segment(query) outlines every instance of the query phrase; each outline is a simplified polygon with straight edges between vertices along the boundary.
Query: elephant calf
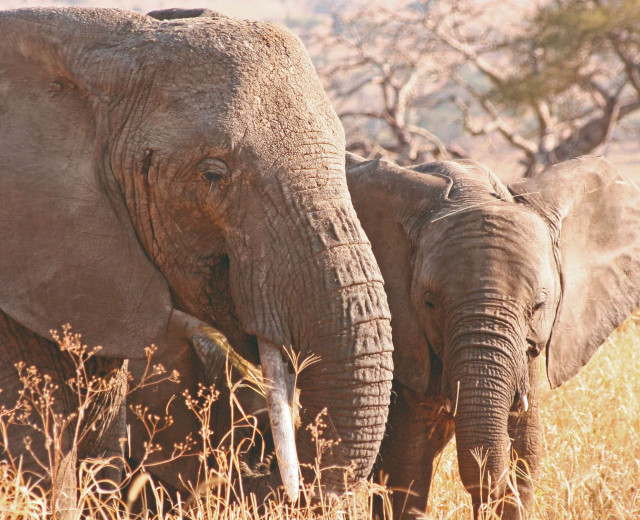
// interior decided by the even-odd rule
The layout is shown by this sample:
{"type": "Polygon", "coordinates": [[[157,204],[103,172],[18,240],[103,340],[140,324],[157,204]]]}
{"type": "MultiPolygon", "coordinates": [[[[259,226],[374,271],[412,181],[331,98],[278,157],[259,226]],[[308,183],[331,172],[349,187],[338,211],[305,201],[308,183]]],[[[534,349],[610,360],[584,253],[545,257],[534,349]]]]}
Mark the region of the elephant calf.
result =
{"type": "MultiPolygon", "coordinates": [[[[601,158],[585,157],[563,162],[536,176],[505,186],[489,169],[473,161],[435,162],[408,169],[384,159],[369,162],[349,153],[347,177],[352,200],[380,265],[392,315],[394,349],[394,398],[377,468],[389,474],[389,486],[413,490],[417,495],[401,496],[394,503],[394,519],[413,508],[425,510],[434,457],[445,446],[455,427],[460,475],[472,497],[476,516],[481,501],[505,496],[504,474],[510,447],[526,463],[534,478],[539,467],[541,444],[536,357],[546,348],[548,378],[553,389],[574,376],[604,340],[640,303],[640,193],[636,187],[622,178],[611,163],[601,158]],[[484,483],[473,452],[486,456],[484,483]]],[[[521,479],[517,490],[525,507],[532,505],[531,479],[521,479]]],[[[519,518],[523,512],[505,500],[504,517],[519,518]]]]}

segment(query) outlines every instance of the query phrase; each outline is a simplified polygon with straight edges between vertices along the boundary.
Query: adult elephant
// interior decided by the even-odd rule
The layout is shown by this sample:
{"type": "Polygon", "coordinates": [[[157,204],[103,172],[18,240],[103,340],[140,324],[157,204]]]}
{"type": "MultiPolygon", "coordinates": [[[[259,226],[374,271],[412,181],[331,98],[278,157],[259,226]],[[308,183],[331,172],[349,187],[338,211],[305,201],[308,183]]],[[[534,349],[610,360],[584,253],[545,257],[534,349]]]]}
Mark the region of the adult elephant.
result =
{"type": "MultiPolygon", "coordinates": [[[[511,449],[520,457],[522,469],[535,477],[539,465],[541,445],[536,357],[546,348],[547,372],[552,389],[574,376],[606,338],[640,303],[640,192],[634,184],[623,179],[612,164],[601,158],[585,157],[563,162],[536,176],[506,186],[484,166],[472,161],[433,162],[409,170],[384,159],[368,161],[351,154],[347,156],[347,179],[356,210],[370,241],[384,277],[391,311],[394,346],[394,392],[387,431],[377,467],[389,475],[390,487],[413,490],[414,495],[395,497],[395,519],[412,509],[425,510],[435,457],[455,431],[460,475],[472,498],[476,517],[482,500],[503,498],[506,493],[504,476],[511,449]],[[477,457],[487,460],[482,474],[477,457]]],[[[532,479],[524,478],[518,481],[518,493],[526,509],[532,504],[532,479]]],[[[503,517],[518,518],[524,513],[507,498],[503,517]]]]}
{"type": "MultiPolygon", "coordinates": [[[[69,321],[87,344],[100,345],[103,364],[118,368],[124,358],[143,358],[145,346],[154,342],[162,353],[182,346],[201,320],[223,331],[247,359],[261,360],[268,377],[276,380],[268,396],[280,464],[290,498],[298,494],[296,450],[286,400],[281,345],[290,346],[303,357],[315,354],[321,358],[300,376],[302,423],[309,424],[326,405],[331,425],[325,436],[342,439],[322,461],[328,466],[351,467],[350,473],[336,468],[322,475],[327,491],[341,492],[345,481],[368,476],[378,451],[387,415],[392,369],[389,314],[378,267],[350,202],[344,174],[344,134],[300,40],[280,26],[221,17],[161,21],[140,14],[118,10],[63,8],[15,10],[1,13],[0,86],[0,372],[3,404],[12,404],[21,387],[13,365],[22,359],[48,373],[61,385],[73,372],[49,338],[49,330],[69,321]]],[[[303,427],[297,438],[297,455],[302,462],[311,462],[316,452],[309,432],[303,427]]],[[[101,412],[105,429],[122,426],[118,413],[106,413],[106,408],[121,411],[122,391],[101,412]]],[[[9,441],[27,470],[37,466],[20,442],[17,428],[9,441]]],[[[280,484],[279,473],[255,484],[266,489],[280,484]]],[[[61,398],[59,412],[71,413],[61,398]]],[[[98,453],[81,447],[79,455],[98,453]]]]}

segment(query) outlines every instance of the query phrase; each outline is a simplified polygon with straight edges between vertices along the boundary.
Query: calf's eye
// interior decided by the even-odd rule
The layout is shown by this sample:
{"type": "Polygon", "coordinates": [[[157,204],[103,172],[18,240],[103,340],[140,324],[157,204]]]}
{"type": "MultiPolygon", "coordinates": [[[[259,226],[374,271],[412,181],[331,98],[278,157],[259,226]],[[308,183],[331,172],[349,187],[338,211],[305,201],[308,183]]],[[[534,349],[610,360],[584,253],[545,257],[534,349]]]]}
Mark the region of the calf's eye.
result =
{"type": "Polygon", "coordinates": [[[435,309],[436,305],[436,300],[434,296],[431,292],[427,291],[424,296],[424,302],[427,309],[431,310],[435,309]]]}

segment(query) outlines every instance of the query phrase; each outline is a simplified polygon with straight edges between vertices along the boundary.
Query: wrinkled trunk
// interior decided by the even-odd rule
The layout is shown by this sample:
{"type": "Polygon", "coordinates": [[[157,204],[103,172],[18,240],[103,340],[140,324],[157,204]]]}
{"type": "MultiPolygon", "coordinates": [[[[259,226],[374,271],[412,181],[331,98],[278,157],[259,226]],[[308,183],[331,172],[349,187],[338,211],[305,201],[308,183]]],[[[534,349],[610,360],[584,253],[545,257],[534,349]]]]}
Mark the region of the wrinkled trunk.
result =
{"type": "MultiPolygon", "coordinates": [[[[392,347],[386,299],[381,281],[376,274],[377,269],[368,246],[353,241],[345,244],[332,244],[316,254],[313,263],[302,277],[311,283],[305,283],[306,290],[291,296],[303,322],[298,324],[292,345],[303,354],[301,359],[311,355],[319,356],[319,360],[301,372],[298,380],[301,404],[301,426],[298,432],[298,454],[301,464],[314,464],[317,456],[322,467],[351,468],[347,477],[341,469],[325,470],[320,478],[327,491],[341,492],[345,482],[367,477],[375,460],[384,432],[387,415],[392,375],[392,347]],[[319,415],[327,408],[325,418],[319,415]],[[317,434],[312,428],[317,423],[317,434]]],[[[307,469],[303,474],[307,483],[317,476],[307,469]]]]}
{"type": "MultiPolygon", "coordinates": [[[[330,306],[324,307],[325,302],[319,302],[318,309],[325,308],[325,318],[308,332],[311,336],[305,346],[308,353],[315,353],[320,356],[320,361],[303,371],[300,376],[302,426],[298,432],[298,451],[301,463],[311,463],[319,454],[321,467],[337,467],[332,471],[325,470],[321,479],[328,491],[341,491],[345,482],[366,478],[371,470],[383,437],[387,416],[392,375],[391,338],[387,320],[383,313],[385,297],[381,285],[347,284],[332,293],[337,302],[330,306]],[[314,440],[314,430],[307,427],[318,420],[318,438],[314,440]],[[343,316],[337,320],[335,314],[342,307],[343,316]],[[328,441],[338,442],[334,446],[322,445],[328,441]],[[326,417],[319,416],[324,408],[328,409],[326,417]],[[350,469],[345,479],[344,471],[337,468],[350,469]]],[[[308,482],[311,475],[307,472],[304,479],[308,482]]]]}
{"type": "Polygon", "coordinates": [[[460,475],[465,486],[472,496],[475,509],[489,498],[500,499],[505,493],[505,479],[509,458],[509,446],[508,423],[509,413],[517,396],[524,397],[528,392],[528,381],[525,351],[518,341],[510,339],[519,336],[511,331],[497,325],[496,315],[475,315],[472,319],[457,325],[452,344],[448,370],[449,394],[456,407],[455,428],[460,475]]]}
{"type": "MultiPolygon", "coordinates": [[[[298,379],[301,405],[301,425],[297,433],[297,451],[300,463],[313,466],[319,454],[321,467],[349,468],[327,470],[322,473],[321,481],[327,492],[341,493],[344,483],[367,477],[374,463],[384,432],[388,409],[392,375],[392,349],[390,319],[381,277],[369,244],[346,194],[346,183],[342,172],[334,170],[320,176],[310,190],[308,178],[301,180],[292,194],[268,193],[271,203],[283,198],[277,214],[269,216],[260,231],[268,238],[269,252],[256,255],[251,250],[239,257],[239,266],[243,257],[253,259],[247,269],[234,271],[231,257],[231,282],[240,292],[233,300],[254,303],[242,312],[242,322],[261,344],[289,347],[301,354],[301,361],[314,354],[319,360],[301,372],[298,379]],[[325,407],[327,416],[321,418],[314,436],[314,423],[325,407]]],[[[303,479],[309,484],[316,477],[313,471],[303,467],[303,479]]]]}
{"type": "Polygon", "coordinates": [[[500,367],[488,370],[486,360],[471,361],[452,374],[453,381],[461,381],[459,390],[455,420],[455,428],[460,475],[465,487],[471,494],[475,505],[480,501],[486,502],[490,492],[493,497],[502,496],[504,487],[504,473],[507,467],[509,441],[507,429],[508,414],[513,400],[513,395],[508,386],[502,383],[498,384],[492,377],[499,377],[500,367]],[[478,374],[470,377],[469,372],[478,374]],[[492,374],[487,378],[487,372],[492,374]]]}

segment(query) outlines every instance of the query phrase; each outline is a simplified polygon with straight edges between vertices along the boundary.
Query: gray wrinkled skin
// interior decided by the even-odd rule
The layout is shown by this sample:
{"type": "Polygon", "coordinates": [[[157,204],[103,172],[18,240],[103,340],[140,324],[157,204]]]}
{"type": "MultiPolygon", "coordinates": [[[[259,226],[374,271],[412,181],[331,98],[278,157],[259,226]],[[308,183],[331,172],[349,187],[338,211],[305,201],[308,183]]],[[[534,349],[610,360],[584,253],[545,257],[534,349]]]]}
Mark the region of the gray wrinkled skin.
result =
{"type": "MultiPolygon", "coordinates": [[[[351,204],[344,175],[344,135],[301,42],[283,27],[217,16],[161,21],[141,14],[112,9],[53,8],[0,12],[0,256],[0,350],[3,404],[11,404],[19,388],[13,364],[22,359],[47,371],[60,383],[70,374],[63,358],[49,339],[49,330],[69,321],[88,345],[102,345],[101,359],[144,358],[144,347],[154,342],[168,369],[185,344],[169,327],[174,308],[221,329],[244,356],[257,362],[256,337],[275,345],[291,345],[303,358],[314,353],[322,359],[300,377],[303,426],[328,405],[331,427],[325,435],[343,440],[324,460],[327,465],[354,466],[347,479],[364,478],[370,471],[381,442],[388,409],[392,367],[390,318],[379,270],[351,204]]],[[[303,427],[297,441],[301,462],[311,462],[316,449],[303,427]]],[[[340,492],[344,481],[343,470],[332,470],[326,474],[326,490],[340,492]]],[[[120,425],[122,397],[118,392],[107,418],[120,425]]],[[[277,474],[256,483],[256,489],[265,491],[279,483],[277,474]]],[[[10,438],[20,455],[20,441],[10,438]]],[[[70,411],[62,398],[60,412],[70,411]]]]}
{"type": "MultiPolygon", "coordinates": [[[[394,489],[394,519],[425,508],[435,459],[456,430],[461,474],[477,508],[482,498],[475,484],[481,480],[470,450],[481,449],[487,454],[496,499],[504,494],[503,484],[495,475],[501,475],[510,438],[512,451],[524,460],[534,479],[539,466],[541,447],[536,356],[546,347],[549,378],[554,388],[574,375],[606,337],[640,302],[640,197],[635,187],[623,180],[608,161],[587,157],[569,161],[535,177],[505,187],[488,169],[472,161],[430,163],[409,170],[386,160],[369,161],[347,154],[347,177],[352,199],[382,271],[392,316],[395,370],[389,422],[374,475],[381,471],[389,475],[388,485],[394,489]],[[414,494],[404,495],[400,489],[410,489],[414,494]]],[[[250,392],[241,397],[245,410],[260,416],[265,403],[250,392]]],[[[517,486],[523,505],[530,508],[533,492],[531,479],[520,479],[517,486]]],[[[197,371],[198,362],[183,354],[174,363],[188,375],[197,371]]],[[[202,381],[225,381],[223,366],[199,376],[202,381]]],[[[526,513],[508,505],[503,512],[505,518],[518,518],[526,513]]],[[[249,475],[265,461],[247,459],[249,475]]],[[[186,435],[188,428],[174,430],[174,435],[186,435]]],[[[171,446],[171,438],[165,437],[162,445],[171,446]]]]}

